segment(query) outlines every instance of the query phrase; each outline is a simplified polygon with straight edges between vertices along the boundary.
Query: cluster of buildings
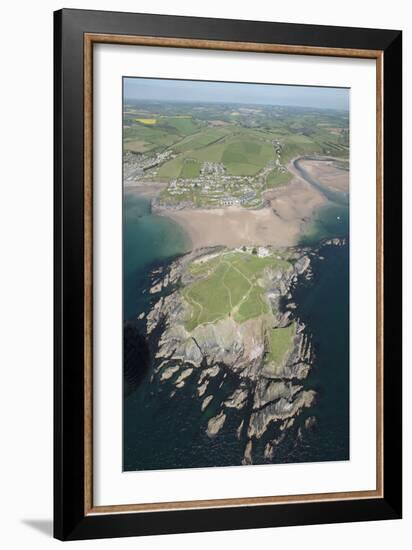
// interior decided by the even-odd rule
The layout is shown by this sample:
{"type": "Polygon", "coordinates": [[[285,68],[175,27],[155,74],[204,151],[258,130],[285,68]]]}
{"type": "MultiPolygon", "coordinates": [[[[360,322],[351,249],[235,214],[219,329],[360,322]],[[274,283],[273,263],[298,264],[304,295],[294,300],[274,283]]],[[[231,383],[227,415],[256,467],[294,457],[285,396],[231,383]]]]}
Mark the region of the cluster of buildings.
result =
{"type": "Polygon", "coordinates": [[[286,172],[286,168],[281,164],[280,159],[281,152],[282,146],[279,140],[272,140],[272,144],[274,148],[275,152],[275,164],[277,168],[280,172],[284,173],[286,172]]]}
{"type": "MultiPolygon", "coordinates": [[[[177,178],[170,181],[167,190],[167,194],[178,199],[187,200],[193,200],[193,191],[203,205],[220,206],[246,205],[257,200],[257,189],[264,185],[266,176],[276,167],[278,171],[286,171],[280,161],[282,146],[279,140],[271,140],[276,157],[255,176],[236,176],[227,174],[224,164],[220,162],[204,161],[201,166],[199,175],[193,178],[177,178]]],[[[159,153],[137,154],[126,151],[124,158],[124,184],[133,184],[138,178],[143,176],[147,170],[151,169],[150,178],[157,176],[157,167],[176,156],[170,148],[159,153]]]]}
{"type": "Polygon", "coordinates": [[[127,151],[124,154],[123,160],[124,174],[124,180],[125,184],[131,184],[135,183],[135,180],[143,175],[145,171],[158,166],[171,159],[173,155],[172,150],[166,150],[159,153],[143,154],[138,154],[127,151]]]}
{"type": "Polygon", "coordinates": [[[200,173],[201,176],[224,176],[225,172],[225,168],[223,164],[222,163],[208,162],[204,162],[201,168],[200,173]]]}
{"type": "Polygon", "coordinates": [[[195,178],[174,179],[169,182],[167,193],[173,196],[183,196],[189,192],[195,191],[205,203],[217,205],[243,205],[256,198],[256,192],[253,188],[253,184],[256,179],[251,176],[231,176],[226,174],[224,165],[222,163],[210,162],[204,162],[201,167],[199,176],[195,178]],[[241,196],[238,195],[243,192],[241,196]]]}
{"type": "Polygon", "coordinates": [[[220,204],[224,206],[240,205],[244,205],[256,198],[256,193],[255,191],[251,191],[249,192],[244,194],[240,197],[224,197],[224,198],[220,200],[220,204]]]}

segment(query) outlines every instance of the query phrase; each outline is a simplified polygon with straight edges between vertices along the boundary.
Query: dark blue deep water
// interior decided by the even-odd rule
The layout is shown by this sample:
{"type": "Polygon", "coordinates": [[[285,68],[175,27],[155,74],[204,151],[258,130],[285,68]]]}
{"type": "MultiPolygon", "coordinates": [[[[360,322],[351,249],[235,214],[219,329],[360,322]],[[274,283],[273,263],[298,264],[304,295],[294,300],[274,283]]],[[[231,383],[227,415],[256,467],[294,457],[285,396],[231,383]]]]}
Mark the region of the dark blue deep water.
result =
{"type": "MultiPolygon", "coordinates": [[[[322,246],[320,253],[322,259],[313,260],[314,280],[297,287],[293,298],[297,304],[300,318],[306,323],[312,335],[316,353],[316,363],[305,383],[306,387],[315,389],[319,396],[316,405],[304,415],[315,415],[318,420],[317,429],[307,435],[301,445],[281,444],[276,452],[275,463],[344,460],[349,459],[349,244],[340,247],[322,246]]],[[[193,397],[197,380],[193,374],[184,387],[171,398],[172,384],[151,381],[152,369],[150,363],[142,370],[138,385],[128,392],[124,400],[124,470],[137,470],[237,465],[241,463],[246,441],[235,438],[235,430],[241,420],[242,411],[228,416],[223,429],[215,438],[209,439],[204,432],[207,420],[218,412],[212,404],[201,414],[199,400],[193,397]]],[[[189,249],[189,240],[180,227],[166,218],[152,214],[149,201],[127,193],[124,206],[124,319],[139,330],[138,314],[149,309],[149,301],[147,272],[149,268],[168,261],[189,249]]],[[[318,246],[322,239],[334,237],[348,237],[349,220],[348,209],[345,205],[331,203],[319,210],[302,240],[303,245],[318,246]]],[[[213,393],[227,395],[236,382],[228,376],[222,388],[218,389],[221,379],[218,375],[210,386],[213,393]]]]}

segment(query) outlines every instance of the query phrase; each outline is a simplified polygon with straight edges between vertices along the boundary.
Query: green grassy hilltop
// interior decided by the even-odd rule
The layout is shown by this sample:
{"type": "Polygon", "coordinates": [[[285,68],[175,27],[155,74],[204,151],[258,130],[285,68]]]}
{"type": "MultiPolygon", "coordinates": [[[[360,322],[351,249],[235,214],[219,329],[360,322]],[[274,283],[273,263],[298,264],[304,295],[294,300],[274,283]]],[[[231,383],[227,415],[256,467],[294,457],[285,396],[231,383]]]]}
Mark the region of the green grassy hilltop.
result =
{"type": "Polygon", "coordinates": [[[236,321],[240,323],[270,312],[270,306],[264,295],[264,287],[261,279],[265,269],[276,270],[287,270],[290,266],[289,262],[272,255],[265,257],[259,257],[255,254],[246,252],[226,252],[201,261],[195,261],[190,267],[191,272],[196,276],[196,280],[183,289],[183,295],[190,307],[190,313],[186,322],[187,330],[192,331],[196,326],[206,323],[212,323],[231,316],[236,321]]]}

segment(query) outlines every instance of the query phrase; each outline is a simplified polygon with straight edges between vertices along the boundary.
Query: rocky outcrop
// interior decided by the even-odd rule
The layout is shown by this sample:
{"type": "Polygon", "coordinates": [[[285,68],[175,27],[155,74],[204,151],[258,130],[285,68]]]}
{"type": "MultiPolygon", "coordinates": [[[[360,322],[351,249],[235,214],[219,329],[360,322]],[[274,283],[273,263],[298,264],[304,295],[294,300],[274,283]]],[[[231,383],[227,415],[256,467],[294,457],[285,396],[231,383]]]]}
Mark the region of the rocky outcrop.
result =
{"type": "Polygon", "coordinates": [[[285,433],[281,433],[278,437],[268,442],[265,446],[264,453],[264,457],[267,461],[271,461],[273,458],[276,451],[276,447],[285,439],[285,433]]]}
{"type": "Polygon", "coordinates": [[[252,413],[249,423],[248,432],[248,436],[259,438],[265,433],[270,423],[276,421],[282,421],[296,416],[304,408],[310,407],[314,402],[316,393],[312,390],[299,392],[294,398],[290,400],[284,397],[272,402],[266,406],[252,413]]]}
{"type": "Polygon", "coordinates": [[[192,374],[193,370],[193,368],[187,368],[180,374],[175,383],[177,387],[183,387],[184,383],[185,380],[192,374]]]}
{"type": "Polygon", "coordinates": [[[248,465],[252,464],[252,451],[253,445],[252,440],[248,440],[248,441],[245,448],[244,455],[242,462],[243,465],[248,465]]]}
{"type": "Polygon", "coordinates": [[[209,382],[207,379],[205,382],[198,386],[197,390],[199,397],[202,397],[205,393],[207,389],[209,382]]]}
{"type": "Polygon", "coordinates": [[[216,377],[220,370],[220,367],[217,365],[212,366],[214,367],[204,368],[202,371],[199,377],[199,385],[202,385],[206,379],[207,383],[208,383],[210,379],[216,377]]]}
{"type": "MultiPolygon", "coordinates": [[[[308,249],[290,249],[278,257],[289,260],[289,267],[264,269],[259,280],[265,302],[270,306],[269,311],[242,322],[231,316],[212,322],[199,324],[189,331],[185,322],[191,312],[181,289],[196,281],[196,270],[188,268],[194,260],[206,261],[218,257],[222,248],[194,252],[172,263],[168,270],[163,270],[161,279],[156,273],[152,307],[145,317],[147,336],[155,341],[155,359],[159,362],[154,374],[162,384],[171,384],[177,398],[179,390],[184,387],[189,378],[195,381],[194,398],[199,400],[199,410],[207,414],[210,403],[219,412],[209,419],[205,428],[207,435],[213,437],[233,424],[225,421],[229,415],[242,416],[233,429],[235,437],[242,441],[246,438],[242,464],[252,464],[254,453],[263,451],[264,458],[269,461],[275,456],[277,446],[290,434],[302,434],[301,423],[296,421],[303,411],[313,406],[316,396],[314,391],[305,387],[305,381],[315,360],[310,332],[299,318],[299,309],[294,299],[294,288],[303,280],[310,280],[312,276],[311,256],[316,253],[308,249]],[[280,358],[269,354],[270,331],[289,328],[290,342],[280,358]],[[263,438],[263,443],[256,443],[263,438]]],[[[316,419],[309,416],[304,423],[307,432],[316,426],[316,419]]]]}
{"type": "Polygon", "coordinates": [[[302,389],[302,386],[292,384],[290,381],[278,380],[272,380],[262,377],[256,385],[254,396],[254,402],[253,406],[254,410],[260,409],[272,402],[280,400],[282,398],[288,400],[292,400],[295,394],[302,389]]]}
{"type": "Polygon", "coordinates": [[[316,428],[317,424],[317,420],[315,416],[308,416],[310,417],[306,418],[305,423],[304,425],[306,430],[313,430],[316,428]]]}
{"type": "Polygon", "coordinates": [[[173,377],[174,374],[178,371],[180,367],[178,366],[172,366],[165,368],[161,373],[160,377],[160,381],[163,381],[168,380],[173,377]]]}
{"type": "Polygon", "coordinates": [[[242,409],[245,405],[247,401],[248,397],[248,390],[244,388],[237,388],[229,397],[225,402],[224,400],[224,406],[228,408],[242,409]]]}
{"type": "Polygon", "coordinates": [[[225,422],[226,418],[226,414],[222,411],[217,415],[209,420],[207,427],[207,431],[206,432],[209,437],[211,437],[217,434],[222,428],[225,422]]]}
{"type": "Polygon", "coordinates": [[[237,437],[239,440],[241,439],[244,425],[244,419],[242,419],[237,429],[236,428],[236,433],[237,437]]]}
{"type": "Polygon", "coordinates": [[[201,407],[201,411],[203,412],[208,406],[213,399],[213,397],[212,395],[208,395],[203,401],[201,407]]]}

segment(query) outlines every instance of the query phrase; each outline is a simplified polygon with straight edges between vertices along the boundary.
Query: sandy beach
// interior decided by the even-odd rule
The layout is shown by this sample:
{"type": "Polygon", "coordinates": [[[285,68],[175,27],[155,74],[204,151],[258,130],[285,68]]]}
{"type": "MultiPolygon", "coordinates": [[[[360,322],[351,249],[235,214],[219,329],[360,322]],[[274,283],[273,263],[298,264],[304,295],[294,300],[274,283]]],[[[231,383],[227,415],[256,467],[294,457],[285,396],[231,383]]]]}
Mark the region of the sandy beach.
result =
{"type": "MultiPolygon", "coordinates": [[[[175,210],[157,207],[155,213],[169,217],[182,226],[190,237],[193,249],[197,248],[221,245],[229,247],[236,247],[246,245],[255,245],[292,246],[297,244],[304,228],[312,218],[316,210],[328,202],[324,194],[304,178],[291,161],[288,168],[293,175],[292,180],[286,185],[269,190],[264,193],[268,206],[258,210],[250,210],[237,206],[213,209],[189,209],[175,210]]],[[[308,173],[322,185],[341,191],[347,191],[349,186],[349,172],[337,168],[332,162],[301,159],[300,161],[308,173]]],[[[127,187],[127,192],[137,193],[148,198],[153,198],[167,185],[162,183],[151,183],[127,187]]]]}
{"type": "Polygon", "coordinates": [[[190,236],[193,248],[197,248],[220,245],[231,247],[236,247],[244,245],[265,245],[288,246],[295,244],[298,238],[300,224],[281,219],[269,208],[264,208],[260,210],[247,210],[241,207],[228,207],[230,208],[208,210],[196,209],[191,210],[187,209],[178,211],[166,210],[161,210],[156,213],[167,216],[181,225],[190,236]]]}
{"type": "Polygon", "coordinates": [[[266,192],[264,196],[269,205],[259,210],[248,210],[244,208],[235,206],[217,209],[186,209],[180,210],[158,209],[157,213],[167,216],[181,225],[190,236],[193,248],[221,245],[229,247],[236,247],[244,245],[255,245],[292,246],[297,244],[301,235],[303,227],[311,218],[315,210],[327,202],[326,198],[317,190],[302,178],[295,177],[287,185],[266,192]]]}
{"type": "Polygon", "coordinates": [[[147,198],[153,198],[157,196],[166,186],[167,188],[167,183],[159,182],[152,182],[148,183],[144,183],[131,185],[125,185],[124,190],[125,193],[134,193],[147,198]]]}

